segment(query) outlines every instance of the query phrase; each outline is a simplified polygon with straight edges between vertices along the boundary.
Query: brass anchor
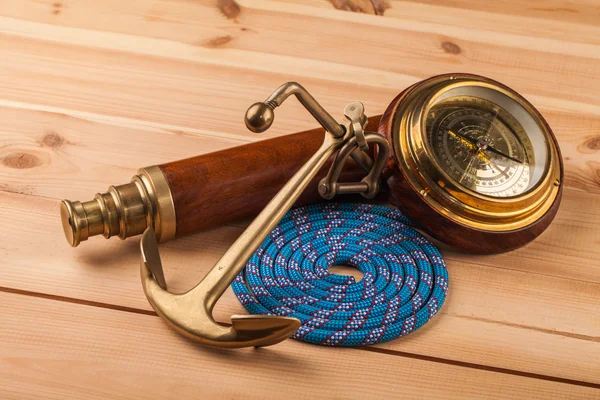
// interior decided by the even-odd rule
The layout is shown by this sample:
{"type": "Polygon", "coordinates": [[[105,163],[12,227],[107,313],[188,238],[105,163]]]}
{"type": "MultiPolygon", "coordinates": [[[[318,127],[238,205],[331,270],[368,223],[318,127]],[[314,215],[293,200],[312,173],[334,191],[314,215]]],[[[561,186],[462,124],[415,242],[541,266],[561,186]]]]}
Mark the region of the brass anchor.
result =
{"type": "Polygon", "coordinates": [[[375,133],[361,131],[366,122],[362,103],[353,103],[348,106],[345,121],[340,124],[298,83],[290,82],[281,86],[265,102],[253,104],[248,110],[245,119],[246,126],[253,132],[265,132],[274,121],[274,108],[279,107],[292,93],[326,130],[324,142],[317,151],[282,188],[208,273],[200,283],[186,293],[175,294],[168,291],[158,250],[157,240],[153,228],[146,229],[141,240],[141,280],[146,297],[156,312],[176,331],[196,341],[219,347],[235,348],[251,346],[267,346],[281,342],[293,334],[302,324],[297,318],[278,316],[246,315],[233,315],[231,327],[217,323],[211,314],[216,303],[259,246],[284,216],[314,177],[332,155],[338,154],[327,177],[322,183],[329,199],[336,193],[360,193],[371,199],[379,189],[379,175],[389,153],[388,141],[375,133]],[[337,184],[337,178],[348,156],[352,156],[369,174],[359,183],[337,184]],[[374,162],[364,151],[371,142],[378,146],[377,158],[374,162]]]}

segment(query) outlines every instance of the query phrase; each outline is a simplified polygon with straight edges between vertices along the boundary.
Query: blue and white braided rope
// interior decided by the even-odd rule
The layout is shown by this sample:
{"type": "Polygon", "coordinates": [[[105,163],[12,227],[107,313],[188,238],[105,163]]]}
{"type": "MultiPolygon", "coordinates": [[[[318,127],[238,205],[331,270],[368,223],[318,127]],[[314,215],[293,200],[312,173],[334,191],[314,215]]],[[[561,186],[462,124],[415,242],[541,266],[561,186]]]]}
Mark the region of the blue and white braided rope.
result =
{"type": "Polygon", "coordinates": [[[232,288],[240,301],[251,314],[291,316],[301,320],[302,325],[292,337],[310,343],[332,346],[359,346],[385,342],[407,334],[422,326],[438,312],[444,302],[448,286],[448,273],[439,251],[424,237],[410,226],[410,221],[395,208],[364,204],[324,203],[290,210],[247,263],[245,270],[240,273],[232,284],[232,288]],[[357,283],[353,277],[328,273],[328,268],[334,265],[348,265],[358,268],[365,276],[357,283]]]}

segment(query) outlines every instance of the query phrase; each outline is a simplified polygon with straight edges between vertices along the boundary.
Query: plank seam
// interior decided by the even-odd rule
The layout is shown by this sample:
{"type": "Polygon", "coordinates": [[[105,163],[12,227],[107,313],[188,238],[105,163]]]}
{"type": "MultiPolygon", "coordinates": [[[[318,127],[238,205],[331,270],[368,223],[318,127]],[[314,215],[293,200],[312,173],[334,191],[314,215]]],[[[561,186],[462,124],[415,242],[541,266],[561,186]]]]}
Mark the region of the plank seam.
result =
{"type": "MultiPolygon", "coordinates": [[[[453,262],[465,264],[478,268],[490,268],[519,273],[532,274],[546,277],[556,279],[562,279],[570,281],[595,284],[600,284],[600,282],[596,280],[586,280],[557,275],[549,274],[541,272],[520,270],[521,269],[512,268],[508,266],[485,264],[480,262],[465,260],[467,259],[453,258],[452,255],[443,257],[450,262],[453,262]]],[[[539,259],[531,258],[535,261],[544,261],[543,259],[539,259]]],[[[586,259],[584,260],[588,261],[591,259],[586,259]]],[[[520,257],[521,259],[524,257],[520,257]]]]}
{"type": "MultiPolygon", "coordinates": [[[[600,389],[600,384],[586,381],[571,379],[504,368],[436,357],[376,347],[365,347],[351,348],[355,350],[366,351],[386,355],[437,363],[465,368],[480,370],[515,376],[585,387],[596,389],[600,389]]],[[[77,299],[64,296],[54,295],[4,287],[0,286],[0,292],[58,301],[73,304],[95,307],[117,311],[126,312],[157,317],[159,316],[153,311],[92,301],[77,299]]],[[[224,325],[231,326],[231,324],[219,322],[224,325]]]]}
{"type": "Polygon", "coordinates": [[[574,339],[582,340],[600,343],[600,337],[561,331],[536,327],[508,322],[500,321],[496,321],[484,318],[474,317],[464,315],[452,314],[445,314],[453,317],[475,321],[501,325],[511,327],[522,329],[532,330],[538,332],[566,337],[574,339]]]}
{"type": "Polygon", "coordinates": [[[397,356],[425,361],[441,363],[442,364],[486,371],[522,377],[554,382],[597,389],[600,389],[600,384],[584,381],[558,377],[553,376],[522,371],[486,365],[453,360],[418,354],[386,349],[378,347],[361,347],[360,350],[389,355],[397,356]]]}
{"type": "Polygon", "coordinates": [[[113,310],[153,316],[159,316],[153,311],[130,307],[111,304],[74,298],[63,296],[30,291],[0,286],[0,292],[26,296],[74,304],[76,304],[113,310]]]}

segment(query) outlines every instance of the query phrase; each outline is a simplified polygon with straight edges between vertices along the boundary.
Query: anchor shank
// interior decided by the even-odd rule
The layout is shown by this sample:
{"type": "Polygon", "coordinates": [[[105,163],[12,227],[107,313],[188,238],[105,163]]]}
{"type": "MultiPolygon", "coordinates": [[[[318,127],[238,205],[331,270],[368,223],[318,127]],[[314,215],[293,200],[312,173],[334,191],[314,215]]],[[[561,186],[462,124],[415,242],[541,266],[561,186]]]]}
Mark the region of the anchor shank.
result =
{"type": "Polygon", "coordinates": [[[335,138],[327,133],[324,142],[320,148],[296,173],[282,188],[257,217],[246,229],[197,286],[190,291],[206,293],[205,305],[210,312],[220,297],[242,269],[252,255],[272,230],[287,212],[328,159],[344,144],[345,140],[341,138],[335,138]]]}

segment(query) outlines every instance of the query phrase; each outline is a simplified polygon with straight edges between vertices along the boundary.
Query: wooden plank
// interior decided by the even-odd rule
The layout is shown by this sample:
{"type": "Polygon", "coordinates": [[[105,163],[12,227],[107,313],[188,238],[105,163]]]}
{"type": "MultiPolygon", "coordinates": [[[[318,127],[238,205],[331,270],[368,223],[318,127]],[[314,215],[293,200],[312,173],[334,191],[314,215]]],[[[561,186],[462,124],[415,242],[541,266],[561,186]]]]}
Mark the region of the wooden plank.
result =
{"type": "MultiPolygon", "coordinates": [[[[468,21],[469,26],[486,29],[532,36],[560,38],[575,41],[580,41],[585,37],[586,41],[595,42],[594,35],[586,35],[597,28],[600,14],[597,0],[569,2],[566,7],[564,1],[558,0],[553,1],[539,0],[529,1],[526,6],[518,0],[505,0],[493,2],[477,2],[469,0],[390,0],[379,4],[386,18],[397,18],[409,20],[426,20],[441,25],[454,25],[459,26],[468,21]]],[[[334,4],[345,4],[341,1],[311,0],[276,0],[282,3],[291,3],[300,6],[306,6],[332,9],[337,8],[334,4]]]]}
{"type": "MultiPolygon", "coordinates": [[[[121,60],[94,61],[107,65],[145,58],[144,68],[148,69],[148,56],[164,58],[157,63],[195,63],[199,69],[197,76],[209,77],[220,74],[215,65],[235,70],[228,75],[249,73],[249,65],[261,67],[252,69],[251,73],[266,72],[271,75],[287,75],[291,72],[300,79],[322,79],[334,82],[359,82],[363,85],[390,89],[404,87],[418,79],[457,69],[464,69],[502,80],[527,95],[537,95],[541,106],[556,104],[598,115],[598,84],[592,78],[598,74],[598,64],[592,56],[600,53],[597,46],[584,44],[577,46],[572,42],[540,43],[524,49],[516,47],[529,41],[518,40],[518,35],[498,44],[472,42],[473,32],[461,38],[440,38],[440,34],[420,27],[413,31],[402,29],[405,25],[379,26],[365,26],[364,40],[356,43],[357,50],[367,54],[360,58],[345,54],[337,55],[334,50],[343,45],[348,33],[341,28],[349,25],[343,21],[324,19],[322,31],[309,35],[297,46],[275,46],[276,52],[267,55],[268,37],[281,35],[280,30],[295,20],[306,25],[311,15],[280,15],[273,11],[256,10],[258,20],[263,20],[266,12],[273,26],[271,31],[264,32],[265,41],[254,37],[241,37],[224,48],[216,49],[195,45],[134,36],[60,27],[3,18],[0,31],[21,38],[16,48],[3,50],[11,56],[11,66],[19,70],[24,82],[14,82],[14,89],[6,93],[17,99],[27,99],[25,89],[36,84],[39,90],[40,78],[31,81],[35,76],[28,76],[38,63],[24,61],[18,52],[27,47],[27,58],[43,50],[53,55],[47,61],[58,59],[62,67],[51,72],[59,76],[76,67],[99,50],[130,53],[121,60]],[[325,23],[333,22],[342,25],[328,41],[321,38],[330,25],[325,23]],[[449,40],[461,49],[458,54],[448,54],[443,46],[449,40]],[[378,38],[389,38],[389,43],[382,43],[375,54],[371,44],[378,38]],[[50,45],[31,41],[35,39],[62,43],[57,50],[50,45]],[[397,64],[397,51],[405,52],[406,64],[397,64]],[[76,56],[76,60],[70,68],[65,68],[65,63],[76,56]],[[579,49],[577,54],[563,54],[567,49],[579,49]],[[399,36],[403,38],[402,48],[396,43],[399,36]],[[546,97],[561,99],[561,102],[551,101],[546,97]],[[369,58],[378,59],[376,64],[369,62],[369,58]],[[80,50],[75,54],[70,47],[76,47],[80,50]],[[546,47],[555,51],[538,51],[546,47]],[[413,63],[414,59],[419,59],[418,67],[413,63]],[[564,74],[565,68],[569,68],[569,75],[564,74]]],[[[173,79],[169,98],[176,101],[179,90],[192,96],[193,86],[179,89],[173,79]]],[[[107,96],[115,96],[114,91],[106,93],[107,86],[99,99],[87,99],[85,105],[90,106],[107,96]]],[[[39,99],[64,104],[69,98],[39,99]]],[[[136,92],[158,88],[153,85],[136,88],[136,92]]],[[[112,113],[128,111],[113,107],[103,111],[112,113]]],[[[156,79],[156,75],[138,75],[137,79],[156,79]]],[[[163,109],[151,119],[167,118],[163,109]]],[[[231,82],[218,87],[222,91],[232,87],[231,82]]],[[[123,108],[123,97],[114,100],[123,108]]],[[[97,77],[98,71],[93,75],[88,74],[84,80],[97,77]]],[[[249,92],[242,86],[235,89],[239,92],[249,92]]],[[[132,95],[131,88],[123,94],[132,95]]]]}
{"type": "MultiPolygon", "coordinates": [[[[81,0],[71,4],[65,4],[51,0],[4,0],[0,15],[27,21],[70,27],[114,32],[193,43],[198,35],[209,34],[233,35],[232,40],[239,31],[246,32],[239,24],[244,21],[240,17],[249,9],[262,7],[257,1],[241,1],[241,14],[226,21],[222,18],[227,16],[214,1],[200,0],[192,2],[184,0],[157,0],[150,3],[143,0],[135,0],[124,2],[109,0],[100,3],[89,0],[81,0]],[[93,13],[94,18],[87,17],[93,13]]],[[[597,18],[597,4],[578,2],[574,6],[583,9],[575,14],[567,10],[556,9],[552,12],[540,10],[536,13],[533,7],[512,7],[512,13],[506,13],[506,0],[489,5],[484,3],[476,4],[467,0],[448,0],[431,2],[427,0],[401,1],[386,1],[385,17],[397,19],[412,23],[421,22],[444,26],[463,26],[466,20],[473,29],[510,33],[526,36],[566,40],[578,43],[599,43],[597,19],[593,24],[582,23],[581,17],[597,18]],[[556,19],[560,20],[560,25],[556,25],[556,19]]],[[[339,19],[351,19],[375,25],[383,23],[378,16],[353,16],[333,11],[335,6],[326,0],[278,0],[269,2],[269,9],[311,13],[320,18],[339,19]]],[[[548,3],[543,0],[536,0],[537,3],[548,3]]]]}
{"type": "MultiPolygon", "coordinates": [[[[593,58],[598,52],[597,45],[556,40],[547,42],[534,38],[524,41],[522,35],[499,34],[453,27],[441,27],[436,24],[377,17],[310,8],[324,14],[315,19],[305,8],[265,1],[249,2],[238,22],[247,29],[218,49],[185,43],[135,37],[116,33],[96,32],[85,29],[42,24],[4,18],[5,32],[13,35],[54,41],[91,48],[103,48],[184,60],[213,65],[218,64],[266,70],[273,73],[294,71],[299,77],[319,71],[318,78],[333,80],[356,78],[364,85],[389,86],[404,75],[422,77],[460,67],[475,72],[481,72],[503,80],[527,94],[539,94],[571,100],[578,99],[576,107],[583,108],[597,99],[596,82],[591,78],[598,74],[598,64],[593,58]],[[363,39],[352,44],[364,57],[354,57],[350,54],[336,54],[333,50],[341,47],[349,33],[347,20],[361,22],[352,30],[361,29],[363,39]],[[307,23],[308,18],[315,30],[296,40],[296,46],[277,46],[276,40],[284,41],[294,35],[294,26],[307,23]],[[456,39],[453,43],[464,50],[456,54],[446,54],[444,37],[456,39]],[[403,50],[406,61],[400,65],[397,61],[398,50],[403,50]],[[419,58],[418,67],[411,62],[415,57],[419,58]],[[378,59],[377,64],[370,63],[369,59],[378,59]],[[339,63],[345,63],[341,75],[339,63]],[[372,43],[379,43],[375,51],[372,43]],[[400,49],[397,38],[402,38],[400,49]],[[267,45],[271,55],[266,55],[267,45]]],[[[507,26],[506,20],[496,23],[500,27],[507,26]]],[[[138,19],[132,19],[131,26],[138,24],[138,19]]]]}
{"type": "MultiPolygon", "coordinates": [[[[0,48],[11,60],[11,64],[0,64],[1,71],[11,76],[11,82],[3,87],[3,103],[19,107],[32,107],[46,111],[73,112],[107,116],[133,123],[139,121],[172,129],[199,129],[214,134],[239,135],[252,138],[257,137],[243,127],[243,116],[250,105],[265,98],[280,84],[289,80],[301,80],[328,110],[342,110],[349,100],[363,97],[361,85],[347,85],[356,82],[362,77],[368,76],[392,87],[404,88],[418,79],[399,74],[393,74],[369,68],[358,67],[249,52],[243,50],[223,53],[197,46],[130,36],[88,38],[87,44],[110,42],[121,43],[123,48],[87,47],[0,35],[0,48]],[[250,69],[249,65],[264,66],[260,69],[250,69]]],[[[315,127],[314,119],[295,101],[278,110],[278,121],[285,121],[259,137],[264,138],[315,127]]],[[[380,85],[369,91],[377,95],[368,101],[371,114],[381,113],[395,94],[380,85]]],[[[61,32],[65,37],[77,37],[86,32],[94,36],[94,31],[75,31],[61,32]]],[[[59,28],[49,27],[44,34],[52,35],[59,28]]],[[[0,31],[7,25],[4,19],[0,24],[0,31]]]]}
{"type": "Polygon", "coordinates": [[[107,118],[96,120],[83,115],[71,115],[54,112],[44,112],[5,107],[0,109],[2,124],[0,128],[0,190],[46,197],[88,200],[97,192],[106,190],[109,185],[127,183],[140,167],[162,163],[185,157],[219,150],[245,143],[238,138],[214,137],[191,130],[183,131],[154,126],[129,125],[107,118]]]}
{"type": "MultiPolygon", "coordinates": [[[[518,23],[514,19],[525,15],[533,20],[548,19],[553,21],[556,26],[557,22],[574,22],[579,26],[583,27],[588,24],[597,26],[600,19],[600,5],[597,0],[582,0],[565,2],[560,0],[529,0],[526,4],[519,0],[507,0],[492,2],[486,2],[463,0],[446,0],[442,1],[432,0],[408,0],[411,2],[429,4],[442,4],[447,7],[452,7],[457,8],[457,12],[468,12],[472,10],[480,10],[488,14],[491,13],[503,14],[510,17],[514,24],[518,23]]],[[[393,3],[402,3],[398,1],[393,3]]]]}
{"type": "Polygon", "coordinates": [[[2,323],[0,327],[0,389],[6,398],[88,399],[171,398],[193,397],[258,398],[304,397],[311,398],[371,398],[392,397],[443,398],[494,398],[517,399],[536,396],[548,398],[591,398],[598,395],[598,389],[590,387],[485,370],[353,349],[327,349],[289,341],[271,348],[230,351],[197,346],[171,332],[156,317],[4,293],[0,293],[2,323]]]}
{"type": "MultiPolygon", "coordinates": [[[[517,251],[496,256],[471,256],[444,251],[449,267],[451,286],[448,301],[435,321],[416,335],[384,345],[386,349],[462,362],[477,360],[479,364],[582,381],[600,383],[598,372],[600,353],[600,253],[594,245],[600,238],[596,227],[600,218],[599,196],[572,190],[565,192],[565,203],[553,225],[537,241],[517,251]]],[[[58,201],[0,192],[0,198],[5,207],[0,210],[0,217],[10,235],[0,242],[0,281],[4,287],[148,311],[152,310],[141,291],[138,268],[139,257],[138,238],[132,238],[124,242],[114,239],[95,238],[75,249],[69,248],[63,238],[57,213],[58,201]],[[25,243],[38,249],[24,258],[20,248],[25,243]]],[[[169,242],[160,247],[170,288],[175,291],[186,291],[201,278],[241,232],[242,227],[230,226],[169,242]]],[[[229,315],[246,313],[229,289],[218,304],[215,314],[219,321],[229,322],[229,315]]]]}

